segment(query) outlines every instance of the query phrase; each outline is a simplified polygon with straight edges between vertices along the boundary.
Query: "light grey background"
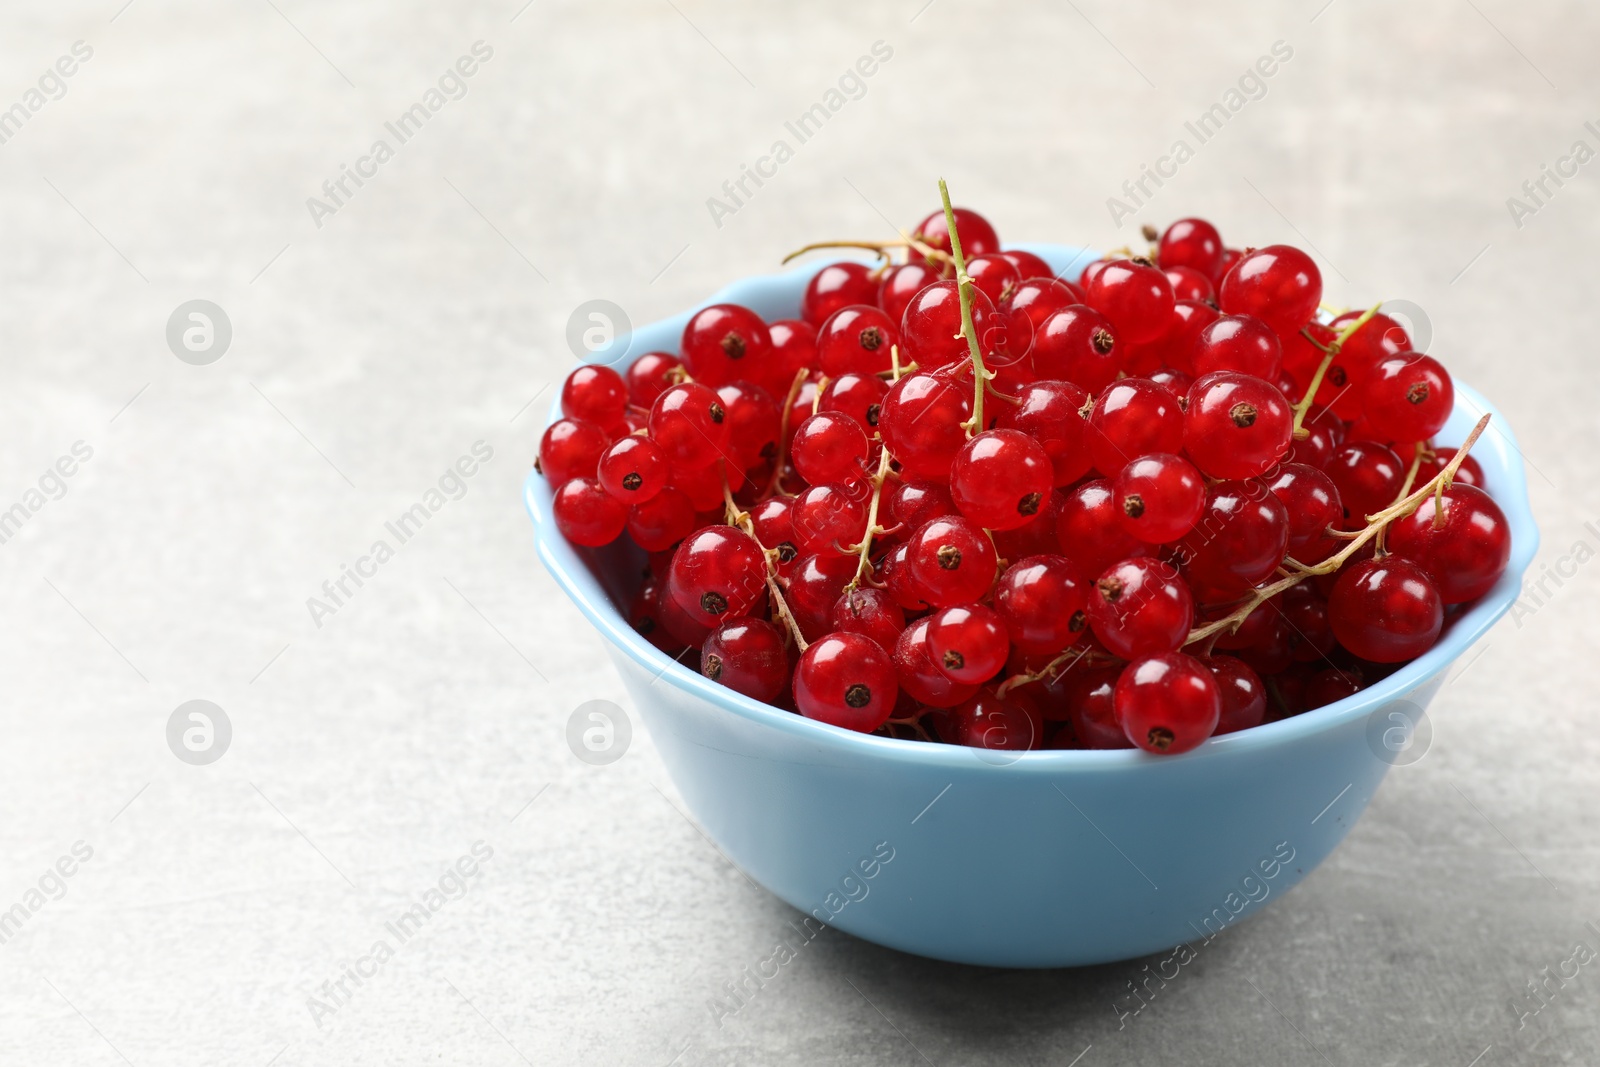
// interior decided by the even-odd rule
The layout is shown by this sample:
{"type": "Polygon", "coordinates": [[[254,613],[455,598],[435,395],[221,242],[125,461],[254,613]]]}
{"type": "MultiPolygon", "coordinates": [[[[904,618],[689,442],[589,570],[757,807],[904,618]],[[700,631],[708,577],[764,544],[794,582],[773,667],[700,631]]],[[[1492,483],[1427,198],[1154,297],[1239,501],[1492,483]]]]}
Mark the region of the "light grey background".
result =
{"type": "Polygon", "coordinates": [[[1501,405],[1520,435],[1546,543],[1533,573],[1598,535],[1594,346],[1595,163],[1517,227],[1505,201],[1580,138],[1598,148],[1593,6],[1484,0],[985,5],[946,0],[792,5],[654,0],[621,4],[264,0],[7,3],[0,38],[0,108],[10,107],[79,39],[94,55],[0,151],[0,509],[11,506],[80,439],[94,455],[1,549],[0,909],[12,906],[80,839],[94,854],[0,952],[0,1062],[23,1064],[732,1064],[1531,1064],[1591,1062],[1600,1043],[1600,962],[1519,1030],[1511,1001],[1600,924],[1594,569],[1585,563],[1534,613],[1501,624],[1435,703],[1433,751],[1392,774],[1346,845],[1295,893],[1222,939],[1122,1033],[1109,1006],[1140,964],[1051,973],[1000,973],[906,958],[829,931],[740,1015],[715,1026],[705,1004],[723,983],[767,955],[791,912],[731,870],[688,821],[645,731],[612,766],[581,763],[564,743],[567,715],[586,699],[627,701],[594,636],[536,564],[518,494],[550,390],[572,363],[563,332],[577,303],[607,297],[648,323],[820,236],[888,236],[934,207],[939,175],[1011,239],[1121,245],[1105,203],[1279,39],[1294,56],[1136,219],[1208,215],[1236,245],[1292,240],[1315,247],[1336,303],[1402,296],[1428,309],[1438,356],[1501,405]],[[384,926],[480,840],[494,851],[469,888],[319,1027],[306,999],[367,951],[384,926]],[[480,440],[494,458],[335,615],[314,626],[305,603],[480,440]],[[704,204],[881,39],[894,57],[720,229],[704,204]],[[480,39],[494,57],[320,229],[305,204],[480,39]],[[214,700],[232,720],[232,748],[209,767],[184,764],[166,748],[167,717],[189,699],[214,700]],[[233,346],[209,367],[183,364],[165,346],[168,314],[197,297],[227,309],[233,346]]]}

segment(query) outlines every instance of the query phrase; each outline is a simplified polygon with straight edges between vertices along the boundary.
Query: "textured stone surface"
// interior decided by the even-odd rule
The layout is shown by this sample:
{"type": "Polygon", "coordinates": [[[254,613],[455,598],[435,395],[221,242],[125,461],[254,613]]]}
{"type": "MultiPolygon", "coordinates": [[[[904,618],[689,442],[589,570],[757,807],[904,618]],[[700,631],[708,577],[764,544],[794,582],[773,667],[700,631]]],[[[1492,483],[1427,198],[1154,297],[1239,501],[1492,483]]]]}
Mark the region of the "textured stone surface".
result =
{"type": "Polygon", "coordinates": [[[82,440],[94,455],[0,550],[5,745],[0,747],[0,909],[20,901],[78,840],[94,853],[0,950],[0,1063],[53,1064],[686,1064],[1533,1064],[1590,1062],[1600,1042],[1600,968],[1588,966],[1521,1030],[1511,1001],[1600,924],[1594,570],[1585,562],[1531,615],[1502,623],[1436,703],[1428,758],[1393,772],[1344,848],[1288,898],[1213,944],[1120,1033],[1110,1003],[1143,963],[1055,973],[1004,973],[930,963],[825,933],[739,1014],[716,1026],[705,1005],[721,984],[765,956],[792,913],[731,871],[688,822],[646,734],[612,767],[580,764],[563,743],[566,717],[581,700],[626,700],[595,638],[535,562],[517,494],[549,387],[570,366],[564,324],[579,301],[605,296],[650,322],[822,235],[886,235],[932,208],[938,175],[1012,238],[1117,246],[1143,222],[1202,212],[1238,244],[1298,240],[1317,249],[1334,302],[1404,297],[1428,309],[1438,355],[1500,404],[1518,429],[1546,542],[1534,575],[1583,539],[1600,549],[1593,347],[1595,176],[1586,168],[1516,226],[1505,199],[1594,130],[1593,7],[1450,2],[1161,5],[810,4],[477,2],[422,4],[77,0],[11,6],[0,45],[2,109],[82,39],[94,54],[0,149],[0,510],[82,440]],[[350,601],[316,627],[305,605],[480,440],[494,456],[350,601]],[[1157,158],[1277,40],[1294,56],[1119,230],[1105,200],[1157,158]],[[481,39],[494,56],[319,229],[304,205],[481,39]],[[306,1005],[480,839],[494,851],[477,876],[319,1027],[306,1005]],[[894,55],[719,228],[704,204],[881,39],[894,55]],[[232,748],[209,768],[181,764],[165,746],[167,716],[192,698],[215,700],[232,719],[232,748]],[[173,308],[198,297],[227,309],[233,346],[210,367],[179,363],[163,338],[173,308]]]}

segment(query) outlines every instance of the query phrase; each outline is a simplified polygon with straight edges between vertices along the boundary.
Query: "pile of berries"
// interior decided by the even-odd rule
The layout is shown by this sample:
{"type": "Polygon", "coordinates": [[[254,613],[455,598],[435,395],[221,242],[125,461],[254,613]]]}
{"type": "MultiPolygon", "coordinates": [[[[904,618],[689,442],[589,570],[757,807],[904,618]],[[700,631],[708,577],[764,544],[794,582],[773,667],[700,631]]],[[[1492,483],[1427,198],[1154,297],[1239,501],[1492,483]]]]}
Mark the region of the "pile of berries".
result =
{"type": "Polygon", "coordinates": [[[1475,461],[1460,450],[1432,446],[1454,405],[1451,375],[1380,311],[1323,312],[1320,271],[1305,253],[1287,244],[1235,251],[1209,222],[1189,218],[1144,235],[1152,247],[1091,262],[1074,281],[1060,278],[1035,254],[1004,250],[988,220],[946,204],[900,241],[809,245],[875,249],[879,263],[831,262],[810,279],[796,318],[768,322],[741,305],[711,305],[689,319],[678,353],[646,352],[621,375],[601,365],[580,366],[562,387],[562,413],[540,441],[538,466],[554,487],[554,521],[573,544],[598,547],[626,535],[649,555],[644,581],[629,610],[632,624],[660,649],[743,694],[846,729],[999,749],[1136,747],[1164,754],[1342,699],[1432,647],[1448,617],[1493,586],[1509,560],[1510,530],[1475,461]]]}

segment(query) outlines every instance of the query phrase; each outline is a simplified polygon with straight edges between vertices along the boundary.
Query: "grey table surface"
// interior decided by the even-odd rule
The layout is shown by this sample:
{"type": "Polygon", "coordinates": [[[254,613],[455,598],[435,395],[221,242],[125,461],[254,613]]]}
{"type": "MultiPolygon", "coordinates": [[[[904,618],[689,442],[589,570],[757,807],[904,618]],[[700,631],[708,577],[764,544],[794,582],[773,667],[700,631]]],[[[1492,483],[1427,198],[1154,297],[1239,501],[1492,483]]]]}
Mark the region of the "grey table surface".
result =
{"type": "Polygon", "coordinates": [[[790,6],[675,0],[622,3],[75,0],[7,4],[0,42],[0,303],[0,509],[23,506],[1,549],[0,907],[14,916],[0,949],[0,1063],[9,1064],[1022,1064],[1541,1064],[1600,1062],[1600,964],[1565,963],[1600,945],[1600,740],[1594,727],[1597,527],[1594,296],[1596,82],[1594,6],[1478,0],[981,5],[932,0],[790,6]],[[1403,297],[1426,309],[1436,354],[1501,406],[1520,435],[1544,539],[1544,590],[1496,628],[1437,698],[1427,757],[1393,772],[1341,850],[1286,898],[1221,939],[1123,1030],[1110,1006],[1138,963],[1030,974],[913,959],[830,931],[749,1008],[718,1024],[706,1005],[722,983],[765,954],[792,912],[731,869],[693,827],[646,733],[612,766],[582,764],[563,742],[568,714],[589,698],[629,704],[593,633],[538,566],[518,496],[550,390],[571,365],[566,322],[583,300],[613,299],[639,324],[672,313],[819,236],[887,236],[933,207],[939,175],[1010,238],[1115,247],[1146,223],[1203,213],[1237,244],[1292,240],[1314,249],[1337,303],[1403,297]],[[364,584],[319,618],[307,606],[478,443],[493,456],[364,584]],[[426,928],[325,1011],[311,1005],[464,855],[477,866],[426,928]],[[233,733],[222,759],[194,767],[168,749],[168,718],[194,698],[224,708],[233,733]],[[208,366],[175,359],[167,320],[195,298],[225,310],[232,343],[208,366]],[[820,101],[876,42],[891,53],[803,145],[784,126],[820,101]],[[728,213],[706,203],[783,138],[795,151],[728,213]],[[1173,173],[1120,220],[1107,202],[1148,163],[1173,173]],[[437,108],[403,143],[386,127],[433,91],[437,108]],[[1185,125],[1230,99],[1240,106],[1204,144],[1185,125]],[[1278,42],[1293,54],[1256,82],[1245,75],[1278,42]],[[334,198],[322,189],[348,166],[371,175],[334,198]],[[1526,983],[1566,971],[1536,1014],[1526,983]],[[481,41],[471,77],[445,77],[481,41]],[[382,138],[393,158],[362,163],[382,138]],[[1160,163],[1181,138],[1193,155],[1160,163]]]}

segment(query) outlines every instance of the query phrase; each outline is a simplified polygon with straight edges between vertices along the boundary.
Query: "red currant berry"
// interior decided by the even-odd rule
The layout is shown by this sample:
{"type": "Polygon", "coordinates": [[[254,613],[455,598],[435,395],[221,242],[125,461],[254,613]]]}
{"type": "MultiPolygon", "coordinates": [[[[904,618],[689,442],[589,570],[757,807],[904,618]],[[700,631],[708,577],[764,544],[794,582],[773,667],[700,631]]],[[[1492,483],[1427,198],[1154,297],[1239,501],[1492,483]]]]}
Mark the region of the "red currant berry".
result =
{"type": "Polygon", "coordinates": [[[1203,515],[1179,544],[1175,556],[1195,594],[1208,603],[1238,597],[1271,576],[1285,556],[1290,527],[1289,510],[1260,480],[1216,482],[1206,489],[1203,515]]]}
{"type": "Polygon", "coordinates": [[[681,646],[700,648],[713,630],[688,614],[682,607],[671,582],[669,566],[668,576],[664,579],[657,607],[657,617],[671,638],[681,646]]]}
{"type": "Polygon", "coordinates": [[[928,482],[905,481],[886,485],[883,490],[881,507],[892,525],[900,526],[907,535],[932,519],[956,514],[957,510],[946,486],[928,482]]]}
{"type": "Polygon", "coordinates": [[[1080,666],[1068,671],[1062,678],[1068,720],[1077,738],[1089,749],[1124,749],[1133,747],[1116,718],[1114,699],[1115,686],[1123,670],[1121,666],[1086,668],[1080,666]]]}
{"type": "Polygon", "coordinates": [[[1070,305],[1050,315],[1038,329],[1031,352],[1032,369],[1039,378],[1071,382],[1091,392],[1099,392],[1113,381],[1121,368],[1117,347],[1117,337],[1108,318],[1085,305],[1070,305]]]}
{"type": "Polygon", "coordinates": [[[965,519],[953,516],[931,520],[918,529],[908,543],[907,562],[911,575],[927,600],[938,607],[975,602],[986,597],[995,580],[997,560],[994,546],[982,529],[965,519]]]}
{"type": "Polygon", "coordinates": [[[629,512],[626,520],[628,532],[640,547],[651,552],[663,551],[678,543],[694,529],[696,514],[692,502],[681,490],[667,486],[646,501],[634,506],[629,512]]]}
{"type": "Polygon", "coordinates": [[[1309,583],[1302,583],[1283,592],[1280,608],[1281,615],[1291,634],[1290,645],[1291,658],[1297,662],[1314,662],[1327,659],[1338,646],[1329,621],[1327,600],[1309,583]]]}
{"type": "Polygon", "coordinates": [[[789,682],[790,664],[782,633],[775,625],[762,619],[742,618],[723,624],[704,641],[701,653],[701,673],[708,678],[758,701],[772,704],[780,697],[789,682]]]}
{"type": "Polygon", "coordinates": [[[1380,511],[1395,502],[1405,477],[1405,466],[1396,454],[1384,445],[1368,441],[1355,441],[1344,444],[1336,450],[1324,469],[1336,486],[1342,505],[1345,529],[1358,529],[1366,525],[1366,516],[1380,511]]]}
{"type": "Polygon", "coordinates": [[[754,535],[762,546],[777,553],[777,564],[780,575],[787,575],[788,568],[800,556],[791,520],[792,498],[772,497],[753,505],[749,511],[754,535]]]}
{"type": "Polygon", "coordinates": [[[1014,263],[1004,254],[987,253],[968,257],[966,261],[966,270],[974,285],[997,305],[1012,294],[1021,283],[1022,278],[1014,263]]]}
{"type": "Polygon", "coordinates": [[[1447,371],[1431,356],[1411,354],[1389,358],[1376,365],[1359,385],[1360,400],[1366,420],[1375,433],[1389,440],[1411,442],[1426,440],[1442,429],[1453,408],[1453,383],[1447,371]]]}
{"type": "Polygon", "coordinates": [[[921,261],[914,261],[893,267],[884,276],[879,286],[876,303],[889,317],[892,323],[902,324],[907,306],[920,291],[940,279],[940,274],[933,266],[921,261]]]}
{"type": "Polygon", "coordinates": [[[1159,264],[1164,268],[1183,266],[1194,269],[1213,281],[1220,281],[1222,274],[1224,247],[1217,229],[1206,220],[1190,218],[1179,220],[1170,225],[1160,238],[1158,249],[1159,264]]]}
{"type": "Polygon", "coordinates": [[[1474,486],[1457,482],[1442,491],[1442,520],[1433,495],[1427,496],[1413,513],[1396,521],[1388,531],[1389,546],[1393,553],[1416,564],[1433,580],[1445,605],[1474,600],[1492,588],[1507,567],[1511,546],[1510,530],[1504,512],[1486,492],[1474,486]]]}
{"type": "Polygon", "coordinates": [[[863,476],[869,449],[867,434],[859,423],[849,415],[835,412],[822,412],[805,420],[796,431],[791,446],[791,454],[796,468],[805,480],[813,485],[852,480],[863,476]]]}
{"type": "Polygon", "coordinates": [[[1134,368],[1147,363],[1152,366],[1147,376],[1154,378],[1161,368],[1172,368],[1193,377],[1193,353],[1201,332],[1220,316],[1211,304],[1179,299],[1175,304],[1169,327],[1161,336],[1128,352],[1124,369],[1129,373],[1145,373],[1134,368]]]}
{"type": "Polygon", "coordinates": [[[1206,275],[1195,269],[1183,266],[1163,267],[1163,272],[1172,288],[1176,300],[1201,302],[1212,300],[1215,294],[1213,284],[1206,275]]]}
{"type": "Polygon", "coordinates": [[[598,425],[583,420],[564,418],[550,424],[541,437],[538,455],[538,468],[552,486],[559,487],[571,478],[594,475],[600,458],[612,442],[610,435],[598,425]]]}
{"type": "Polygon", "coordinates": [[[630,403],[637,407],[648,409],[653,405],[657,397],[674,383],[676,377],[683,369],[683,364],[677,357],[665,352],[648,352],[643,354],[628,367],[626,374],[626,383],[630,403]]]}
{"type": "Polygon", "coordinates": [[[619,439],[604,452],[598,462],[598,478],[603,487],[616,498],[630,505],[639,503],[649,499],[666,487],[669,472],[666,459],[654,442],[642,436],[627,436],[619,439]]]}
{"type": "Polygon", "coordinates": [[[996,607],[1006,626],[1011,642],[1024,654],[1054,656],[1080,639],[1087,627],[1087,617],[1083,609],[1087,593],[1087,584],[1074,564],[1060,555],[1033,555],[1012,564],[1001,577],[995,597],[996,607]]]}
{"type": "Polygon", "coordinates": [[[706,526],[690,534],[676,550],[669,571],[669,580],[680,607],[700,624],[709,627],[749,614],[765,596],[767,571],[765,555],[753,537],[736,528],[728,526],[706,526]]]}
{"type": "Polygon", "coordinates": [[[692,316],[685,328],[680,347],[685,365],[699,384],[715,387],[734,379],[748,377],[745,367],[761,368],[770,362],[771,340],[768,328],[760,316],[750,309],[735,304],[720,304],[704,308],[692,316]]]}
{"type": "Polygon", "coordinates": [[[1201,661],[1211,673],[1220,696],[1220,712],[1214,735],[1219,736],[1260,725],[1264,720],[1267,707],[1267,693],[1263,682],[1253,669],[1235,656],[1215,655],[1201,661]]]}
{"type": "Polygon", "coordinates": [[[848,415],[859,423],[870,436],[875,432],[879,421],[882,405],[888,391],[888,384],[876,375],[846,374],[829,380],[823,389],[818,407],[819,412],[838,412],[848,415]]]}
{"type": "Polygon", "coordinates": [[[953,460],[967,440],[961,424],[971,417],[972,390],[961,388],[943,377],[918,372],[903,377],[890,388],[880,411],[879,429],[891,453],[908,476],[943,481],[949,480],[953,460]]]}
{"type": "MultiPolygon", "coordinates": [[[[993,226],[981,215],[969,209],[957,207],[952,212],[964,257],[969,259],[978,255],[1000,251],[1000,241],[993,226]]],[[[948,253],[952,251],[946,214],[941,210],[932,213],[921,222],[913,233],[914,237],[937,250],[948,253]]]]}
{"type": "Polygon", "coordinates": [[[623,432],[628,398],[627,386],[617,372],[604,365],[583,365],[574,370],[564,382],[561,397],[562,412],[568,417],[582,419],[593,423],[612,433],[623,432]]]}
{"type": "MultiPolygon", "coordinates": [[[[1455,456],[1457,450],[1448,448],[1437,449],[1432,457],[1425,456],[1420,464],[1416,484],[1424,485],[1444,469],[1455,456]]],[[[1471,485],[1483,488],[1485,484],[1485,476],[1481,466],[1475,457],[1468,455],[1458,467],[1453,478],[1453,483],[1471,485]]]]}
{"type": "Polygon", "coordinates": [[[1117,718],[1129,740],[1145,751],[1169,756],[1191,750],[1213,735],[1220,717],[1221,695],[1212,673],[1199,661],[1183,653],[1169,652],[1140,658],[1125,668],[1115,687],[1114,702],[1117,718]]]}
{"type": "Polygon", "coordinates": [[[1124,529],[1146,544],[1163,544],[1181,537],[1193,527],[1205,506],[1206,488],[1199,472],[1186,458],[1169,453],[1154,453],[1131,461],[1119,472],[1113,482],[1115,503],[1124,529]]]}
{"type": "Polygon", "coordinates": [[[731,458],[729,444],[730,428],[722,401],[713,390],[697,382],[685,382],[670,387],[658,396],[651,410],[648,434],[662,450],[673,466],[691,470],[706,467],[722,458],[731,458]]]}
{"type": "Polygon", "coordinates": [[[892,369],[891,348],[899,342],[898,331],[885,313],[876,306],[861,304],[842,308],[831,316],[819,330],[817,343],[819,364],[824,374],[833,377],[848,373],[873,374],[892,369]]]}
{"type": "Polygon", "coordinates": [[[1012,250],[1000,253],[1017,268],[1021,280],[1053,279],[1054,272],[1046,261],[1033,253],[1019,250],[1012,250]]]}
{"type": "Polygon", "coordinates": [[[853,633],[832,633],[811,644],[802,655],[793,680],[796,704],[802,715],[828,724],[869,734],[883,725],[893,711],[898,693],[895,669],[888,653],[867,637],[853,633]]]}
{"type": "Polygon", "coordinates": [[[866,509],[860,484],[830,483],[809,487],[794,499],[791,510],[791,522],[804,552],[815,554],[847,554],[850,547],[860,541],[865,531],[866,509]]]}
{"type": "MultiPolygon", "coordinates": [[[[739,471],[747,470],[766,460],[773,460],[778,454],[777,438],[781,427],[781,416],[777,403],[765,389],[748,381],[733,381],[718,387],[716,393],[723,406],[729,435],[728,449],[739,471]]],[[[730,470],[730,481],[735,472],[730,470]]]]}
{"type": "Polygon", "coordinates": [[[1342,424],[1324,409],[1321,418],[1308,415],[1302,427],[1309,432],[1307,438],[1291,439],[1291,448],[1284,458],[1284,463],[1298,463],[1319,469],[1323,469],[1331,458],[1336,447],[1342,443],[1342,424]]]}
{"type": "Polygon", "coordinates": [[[935,708],[951,708],[972,698],[977,693],[977,686],[958,682],[936,666],[928,650],[927,633],[933,617],[929,616],[914,620],[902,631],[894,646],[893,657],[901,690],[920,704],[935,708]]]}
{"type": "Polygon", "coordinates": [[[1006,530],[1022,526],[1037,514],[1052,489],[1054,476],[1053,467],[1043,447],[1031,437],[1019,430],[991,430],[977,435],[968,441],[956,455],[951,471],[951,496],[963,515],[987,529],[1006,530]]]}
{"type": "Polygon", "coordinates": [[[816,330],[811,325],[797,320],[778,320],[768,324],[772,346],[769,361],[764,367],[754,366],[747,369],[747,378],[766,389],[778,402],[787,396],[799,371],[817,365],[816,330]]]}
{"type": "Polygon", "coordinates": [[[1223,311],[1229,314],[1255,316],[1281,335],[1297,331],[1313,318],[1321,299],[1322,281],[1319,269],[1306,253],[1289,245],[1272,245],[1246,253],[1224,279],[1220,287],[1220,303],[1223,311]]]}
{"type": "Polygon", "coordinates": [[[667,631],[660,621],[660,606],[661,586],[655,579],[645,581],[631,602],[629,609],[629,621],[631,626],[654,646],[669,655],[677,655],[684,651],[684,646],[667,631]]]}
{"type": "Polygon", "coordinates": [[[1004,622],[996,612],[979,604],[948,606],[933,615],[926,636],[929,654],[935,666],[957,682],[980,684],[992,678],[1005,665],[1009,650],[1009,639],[1004,622]]]}
{"type": "Polygon", "coordinates": [[[1290,447],[1294,415],[1284,395],[1272,383],[1252,376],[1220,370],[1198,377],[1190,388],[1183,418],[1183,446],[1197,467],[1212,478],[1247,478],[1262,474],[1281,460],[1290,447]]]}
{"type": "MultiPolygon", "coordinates": [[[[939,281],[926,286],[912,297],[903,314],[899,332],[902,365],[914,361],[924,372],[970,360],[970,348],[966,337],[962,335],[963,323],[958,284],[954,281],[939,281]]],[[[980,291],[974,291],[971,312],[975,331],[980,338],[984,337],[995,309],[989,297],[980,291]]],[[[888,352],[885,347],[884,352],[886,369],[888,352]]]]}
{"type": "Polygon", "coordinates": [[[871,267],[861,263],[842,261],[822,267],[808,282],[801,301],[801,319],[814,328],[820,327],[829,317],[842,308],[852,305],[876,303],[878,284],[871,267]]]}
{"type": "Polygon", "coordinates": [[[1304,550],[1319,544],[1330,526],[1337,526],[1345,516],[1337,487],[1327,474],[1311,466],[1300,463],[1285,463],[1275,470],[1268,487],[1287,509],[1289,525],[1288,554],[1303,562],[1310,562],[1304,550]]]}
{"type": "Polygon", "coordinates": [[[552,511],[558,529],[573,544],[592,547],[608,544],[622,534],[628,520],[628,506],[606,492],[595,477],[575,477],[568,480],[557,490],[553,500],[552,511]]]}
{"type": "Polygon", "coordinates": [[[1134,556],[1148,554],[1149,548],[1131,535],[1122,525],[1111,481],[1095,478],[1069,490],[1057,520],[1056,532],[1061,551],[1087,575],[1097,575],[1115,562],[1134,556]]]}
{"type": "Polygon", "coordinates": [[[1017,395],[1018,404],[1002,404],[997,426],[1001,429],[1019,431],[1029,435],[1041,445],[1052,465],[1054,485],[1060,487],[1072,484],[1091,469],[1092,462],[1087,445],[1088,424],[1085,415],[1091,407],[1089,392],[1081,386],[1065,381],[1046,380],[1034,382],[1023,387],[1017,395]]]}
{"type": "Polygon", "coordinates": [[[849,582],[855,575],[858,564],[855,557],[830,553],[825,555],[803,555],[794,565],[784,581],[785,597],[803,634],[809,639],[830,632],[833,607],[849,582]]]}
{"type": "Polygon", "coordinates": [[[1184,417],[1179,400],[1164,387],[1147,379],[1129,378],[1112,383],[1097,399],[1090,416],[1089,442],[1094,466],[1104,474],[1113,475],[1134,458],[1156,452],[1178,453],[1184,444],[1184,417]]]}
{"type": "Polygon", "coordinates": [[[1193,377],[1183,372],[1170,367],[1166,367],[1149,375],[1149,379],[1166,388],[1183,402],[1186,402],[1188,390],[1192,385],[1193,377]]]}
{"type": "MultiPolygon", "coordinates": [[[[1342,354],[1350,360],[1351,365],[1365,370],[1376,366],[1385,359],[1412,351],[1413,344],[1405,329],[1393,318],[1378,311],[1342,344],[1342,354]]],[[[1353,310],[1336,317],[1330,324],[1330,333],[1341,331],[1360,319],[1364,311],[1353,310]]]]}
{"type": "Polygon", "coordinates": [[[1360,675],[1353,671],[1334,668],[1329,668],[1317,672],[1307,680],[1303,699],[1307,709],[1326,706],[1359,692],[1364,687],[1360,675]]]}
{"type": "Polygon", "coordinates": [[[697,512],[716,510],[720,512],[722,508],[722,477],[726,464],[717,463],[704,467],[690,469],[674,466],[669,469],[668,485],[684,493],[697,512]]]}
{"type": "Polygon", "coordinates": [[[1170,283],[1161,270],[1143,260],[1115,260],[1102,268],[1085,288],[1087,302],[1111,321],[1118,337],[1133,345],[1154,340],[1166,330],[1172,315],[1175,297],[1170,283]]]}
{"type": "Polygon", "coordinates": [[[1282,365],[1282,348],[1277,336],[1266,324],[1255,318],[1243,315],[1223,315],[1200,331],[1192,355],[1195,376],[1217,371],[1234,371],[1275,382],[1279,376],[1282,365]]]}
{"type": "Polygon", "coordinates": [[[982,691],[975,696],[949,712],[947,719],[951,741],[964,746],[994,750],[1023,751],[1041,748],[1044,740],[1044,724],[1037,708],[1025,703],[1015,693],[1002,698],[989,691],[982,691]]]}
{"type": "Polygon", "coordinates": [[[1082,294],[1069,283],[1047,276],[1035,277],[1026,280],[1020,284],[1005,303],[1003,309],[1014,315],[1020,315],[1028,319],[1036,333],[1051,315],[1069,306],[1082,303],[1082,294]]]}
{"type": "Polygon", "coordinates": [[[887,552],[877,564],[877,574],[892,597],[904,610],[912,612],[926,611],[932,606],[926,592],[911,572],[907,559],[909,552],[909,544],[902,542],[887,552]]]}
{"type": "Polygon", "coordinates": [[[887,651],[895,648],[900,634],[905,627],[904,611],[885,589],[863,586],[843,592],[832,607],[831,620],[834,631],[856,633],[869,637],[887,651]]]}
{"type": "Polygon", "coordinates": [[[1371,559],[1345,567],[1334,586],[1328,602],[1330,624],[1340,644],[1360,658],[1377,663],[1397,663],[1415,658],[1433,646],[1442,629],[1443,607],[1438,588],[1419,566],[1395,555],[1380,560],[1371,559]]]}
{"type": "Polygon", "coordinates": [[[1053,554],[1060,551],[1055,528],[1067,494],[1061,490],[1052,490],[1033,518],[1023,525],[1007,530],[991,532],[998,554],[1006,560],[1015,560],[1038,554],[1053,554]]]}
{"type": "Polygon", "coordinates": [[[1190,631],[1193,620],[1193,600],[1189,588],[1170,564],[1151,557],[1133,557],[1112,565],[1104,571],[1089,592],[1085,609],[1097,639],[1112,653],[1125,659],[1177,650],[1190,631]]]}

